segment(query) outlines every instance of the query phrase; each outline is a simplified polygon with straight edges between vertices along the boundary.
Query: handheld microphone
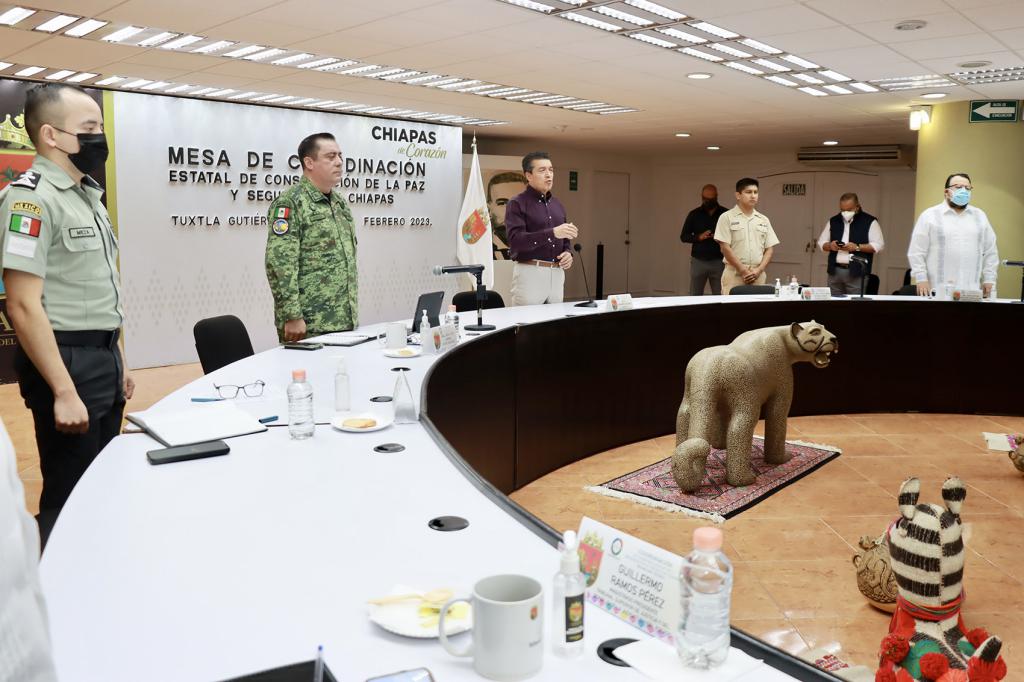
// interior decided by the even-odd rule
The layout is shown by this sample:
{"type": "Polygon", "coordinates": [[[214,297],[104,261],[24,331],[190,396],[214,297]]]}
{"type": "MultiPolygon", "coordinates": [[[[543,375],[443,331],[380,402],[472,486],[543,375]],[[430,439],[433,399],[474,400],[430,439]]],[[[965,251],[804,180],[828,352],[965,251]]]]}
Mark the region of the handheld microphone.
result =
{"type": "Polygon", "coordinates": [[[480,264],[471,264],[467,265],[462,265],[442,266],[438,265],[433,267],[432,271],[434,275],[465,273],[475,274],[476,273],[482,273],[484,269],[484,265],[480,264]]]}
{"type": "MultiPolygon", "coordinates": [[[[575,307],[597,307],[597,304],[594,302],[589,289],[589,285],[586,274],[584,261],[581,256],[579,259],[581,268],[583,272],[587,294],[587,301],[575,304],[575,307]]],[[[582,249],[582,245],[576,242],[573,247],[574,251],[579,255],[582,249]]]]}
{"type": "Polygon", "coordinates": [[[1007,266],[1024,267],[1024,261],[1002,260],[1000,265],[1007,266]]]}

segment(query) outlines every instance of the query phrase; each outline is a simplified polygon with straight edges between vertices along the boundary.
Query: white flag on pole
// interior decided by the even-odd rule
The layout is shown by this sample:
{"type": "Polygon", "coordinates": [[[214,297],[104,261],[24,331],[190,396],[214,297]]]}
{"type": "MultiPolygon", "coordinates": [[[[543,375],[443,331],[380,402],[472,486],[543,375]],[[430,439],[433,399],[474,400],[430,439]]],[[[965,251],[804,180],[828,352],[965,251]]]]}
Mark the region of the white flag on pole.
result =
{"type": "Polygon", "coordinates": [[[462,265],[475,264],[485,265],[481,280],[487,288],[493,288],[493,268],[492,229],[474,136],[472,162],[464,199],[460,213],[457,231],[457,259],[462,265]]]}

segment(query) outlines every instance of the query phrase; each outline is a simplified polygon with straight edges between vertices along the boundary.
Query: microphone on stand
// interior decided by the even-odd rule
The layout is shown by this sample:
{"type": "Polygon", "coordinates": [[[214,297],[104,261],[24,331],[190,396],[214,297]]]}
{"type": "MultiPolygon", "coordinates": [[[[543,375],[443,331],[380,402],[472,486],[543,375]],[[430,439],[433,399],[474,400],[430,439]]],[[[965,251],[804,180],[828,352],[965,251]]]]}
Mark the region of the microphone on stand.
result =
{"type": "Polygon", "coordinates": [[[433,267],[432,271],[434,275],[465,273],[471,273],[469,274],[483,272],[485,266],[481,264],[469,264],[467,265],[457,265],[445,266],[437,265],[433,267]]]}
{"type": "Polygon", "coordinates": [[[434,275],[465,273],[473,274],[476,279],[477,324],[465,325],[462,329],[475,332],[495,330],[495,325],[483,324],[483,309],[484,303],[487,299],[487,290],[481,279],[485,268],[483,264],[466,264],[468,265],[435,266],[431,269],[434,275]]]}
{"type": "MultiPolygon", "coordinates": [[[[588,300],[584,302],[577,303],[574,307],[597,307],[597,305],[594,301],[590,293],[588,280],[587,279],[584,261],[580,255],[579,261],[583,273],[588,300]]],[[[579,255],[582,249],[582,245],[576,242],[573,247],[574,251],[579,255]]]]}
{"type": "Polygon", "coordinates": [[[1024,267],[1024,261],[1003,260],[999,262],[1001,265],[1006,266],[1024,267]]]}

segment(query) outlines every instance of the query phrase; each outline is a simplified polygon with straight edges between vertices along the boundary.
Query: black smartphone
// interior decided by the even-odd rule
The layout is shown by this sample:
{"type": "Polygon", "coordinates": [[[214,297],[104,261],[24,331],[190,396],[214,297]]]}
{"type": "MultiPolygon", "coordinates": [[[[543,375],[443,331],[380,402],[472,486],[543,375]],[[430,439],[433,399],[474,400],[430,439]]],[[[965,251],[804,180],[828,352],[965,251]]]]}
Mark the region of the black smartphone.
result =
{"type": "Polygon", "coordinates": [[[295,343],[285,343],[281,346],[286,349],[297,350],[305,350],[307,351],[323,349],[323,343],[309,343],[297,342],[295,343]]]}
{"type": "Polygon", "coordinates": [[[837,246],[841,248],[845,246],[845,242],[843,241],[836,241],[837,246]]]}
{"type": "Polygon", "coordinates": [[[229,446],[223,441],[217,440],[181,446],[170,447],[147,452],[147,458],[152,465],[156,465],[224,455],[228,454],[230,450],[229,446]]]}

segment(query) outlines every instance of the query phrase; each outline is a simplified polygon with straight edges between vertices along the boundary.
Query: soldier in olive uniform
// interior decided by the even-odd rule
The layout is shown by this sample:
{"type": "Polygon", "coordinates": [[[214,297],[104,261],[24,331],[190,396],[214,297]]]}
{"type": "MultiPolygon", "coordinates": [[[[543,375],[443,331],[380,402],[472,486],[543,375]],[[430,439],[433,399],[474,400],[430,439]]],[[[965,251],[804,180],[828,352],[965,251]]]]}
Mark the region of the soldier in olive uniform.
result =
{"type": "Polygon", "coordinates": [[[265,264],[268,280],[275,304],[275,322],[280,339],[285,342],[295,342],[309,336],[354,329],[358,324],[358,289],[356,259],[356,240],[352,215],[346,203],[333,189],[341,179],[342,157],[335,138],[327,132],[307,136],[299,145],[298,155],[303,167],[303,178],[273,202],[268,215],[269,225],[265,264]]]}
{"type": "Polygon", "coordinates": [[[134,387],[118,343],[123,317],[117,265],[118,247],[107,211],[101,201],[103,190],[88,174],[102,165],[108,155],[101,110],[95,100],[78,87],[53,83],[32,87],[25,97],[25,127],[37,151],[32,167],[0,193],[0,219],[3,232],[0,254],[9,315],[21,344],[14,362],[22,395],[33,416],[43,478],[40,511],[59,510],[83,473],[101,449],[119,432],[126,399],[131,397],[134,387]]]}

